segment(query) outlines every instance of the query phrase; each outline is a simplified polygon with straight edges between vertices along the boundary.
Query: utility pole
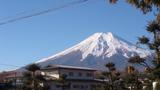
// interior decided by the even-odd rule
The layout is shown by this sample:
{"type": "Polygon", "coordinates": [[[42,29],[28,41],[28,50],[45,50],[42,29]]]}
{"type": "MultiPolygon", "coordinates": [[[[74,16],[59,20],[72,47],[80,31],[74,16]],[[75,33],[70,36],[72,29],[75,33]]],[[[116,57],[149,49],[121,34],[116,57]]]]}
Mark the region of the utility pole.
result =
{"type": "Polygon", "coordinates": [[[16,71],[15,73],[15,89],[16,87],[16,71]]]}

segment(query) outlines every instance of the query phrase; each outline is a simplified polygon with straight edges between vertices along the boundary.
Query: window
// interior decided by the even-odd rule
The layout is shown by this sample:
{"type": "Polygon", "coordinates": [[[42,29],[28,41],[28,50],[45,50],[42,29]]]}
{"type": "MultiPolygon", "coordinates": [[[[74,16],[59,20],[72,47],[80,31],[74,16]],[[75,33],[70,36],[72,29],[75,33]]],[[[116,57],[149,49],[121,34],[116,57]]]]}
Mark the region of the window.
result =
{"type": "Polygon", "coordinates": [[[80,85],[73,85],[73,88],[80,88],[80,85]]]}
{"type": "Polygon", "coordinates": [[[69,76],[73,76],[73,72],[69,72],[69,76]]]}
{"type": "Polygon", "coordinates": [[[92,73],[86,73],[86,76],[89,77],[93,76],[92,73]]]}
{"type": "Polygon", "coordinates": [[[22,78],[17,78],[16,80],[17,82],[21,82],[22,80],[22,78]]]}
{"type": "Polygon", "coordinates": [[[82,74],[83,73],[78,73],[78,77],[79,75],[81,78],[82,74]]]}
{"type": "Polygon", "coordinates": [[[86,87],[83,85],[73,85],[73,89],[74,88],[84,89],[86,87]]]}
{"type": "Polygon", "coordinates": [[[84,89],[84,85],[80,85],[80,89],[84,89]]]}
{"type": "Polygon", "coordinates": [[[85,88],[88,88],[88,85],[86,85],[85,88]]]}

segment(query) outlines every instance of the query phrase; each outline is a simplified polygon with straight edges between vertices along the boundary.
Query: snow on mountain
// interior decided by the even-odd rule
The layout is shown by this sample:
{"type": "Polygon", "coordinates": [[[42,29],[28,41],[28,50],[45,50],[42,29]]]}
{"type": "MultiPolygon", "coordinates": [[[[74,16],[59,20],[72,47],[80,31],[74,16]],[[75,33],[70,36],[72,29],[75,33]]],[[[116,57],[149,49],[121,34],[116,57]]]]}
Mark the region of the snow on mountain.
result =
{"type": "Polygon", "coordinates": [[[91,36],[78,44],[64,51],[57,54],[41,60],[37,62],[35,63],[37,63],[43,67],[49,64],[69,65],[76,66],[90,67],[91,68],[105,70],[104,64],[107,62],[111,61],[117,63],[119,68],[124,68],[124,61],[131,57],[139,55],[139,56],[143,57],[150,56],[152,53],[146,50],[139,48],[140,49],[136,49],[136,46],[121,38],[115,35],[110,32],[106,32],[108,33],[96,33],[91,36]]]}
{"type": "Polygon", "coordinates": [[[109,57],[108,58],[112,56],[117,53],[117,49],[121,49],[123,53],[123,55],[127,58],[134,56],[134,53],[130,54],[128,54],[124,51],[135,52],[141,56],[142,57],[144,57],[148,55],[152,55],[151,54],[150,52],[139,48],[140,49],[136,49],[136,46],[115,35],[110,32],[106,32],[108,33],[96,33],[91,36],[85,40],[78,44],[62,52],[52,56],[48,58],[46,58],[35,63],[38,63],[46,61],[46,60],[61,56],[62,55],[64,55],[73,51],[75,51],[80,50],[82,53],[82,59],[79,61],[83,61],[87,56],[87,55],[91,54],[96,56],[97,57],[103,54],[107,56],[105,57],[109,57]]]}

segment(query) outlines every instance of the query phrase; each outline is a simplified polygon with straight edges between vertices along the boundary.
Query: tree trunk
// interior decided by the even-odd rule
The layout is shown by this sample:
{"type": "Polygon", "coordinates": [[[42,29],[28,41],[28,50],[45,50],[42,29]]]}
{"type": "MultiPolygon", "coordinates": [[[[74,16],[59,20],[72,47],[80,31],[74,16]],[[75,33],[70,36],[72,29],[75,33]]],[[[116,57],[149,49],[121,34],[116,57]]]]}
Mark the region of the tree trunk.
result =
{"type": "Polygon", "coordinates": [[[33,85],[33,89],[31,90],[35,90],[35,72],[32,72],[32,74],[33,82],[32,80],[33,85]]]}

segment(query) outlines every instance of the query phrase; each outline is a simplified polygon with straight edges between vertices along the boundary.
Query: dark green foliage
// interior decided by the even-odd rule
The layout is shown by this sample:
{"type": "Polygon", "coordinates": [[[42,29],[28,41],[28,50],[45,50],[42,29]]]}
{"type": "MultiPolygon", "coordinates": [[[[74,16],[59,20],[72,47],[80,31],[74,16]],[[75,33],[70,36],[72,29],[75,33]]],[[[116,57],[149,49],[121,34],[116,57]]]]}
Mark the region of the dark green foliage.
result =
{"type": "Polygon", "coordinates": [[[15,87],[12,85],[12,81],[10,80],[5,83],[2,84],[5,84],[1,86],[0,84],[0,90],[9,90],[15,87]]]}
{"type": "MultiPolygon", "coordinates": [[[[106,78],[104,76],[100,76],[99,79],[104,80],[106,78]]],[[[102,75],[103,75],[103,74],[102,73],[102,75]]]]}
{"type": "Polygon", "coordinates": [[[160,81],[158,81],[156,85],[156,86],[155,90],[160,90],[160,81]]]}
{"type": "Polygon", "coordinates": [[[147,63],[145,62],[146,60],[145,59],[140,57],[141,56],[137,56],[129,58],[128,62],[134,64],[139,64],[145,67],[149,67],[147,63]]]}
{"type": "Polygon", "coordinates": [[[65,80],[67,76],[67,74],[62,74],[61,76],[60,74],[60,79],[65,80]]]}
{"type": "Polygon", "coordinates": [[[38,89],[36,90],[50,90],[50,86],[48,85],[46,85],[42,87],[38,87],[38,89]]]}
{"type": "MultiPolygon", "coordinates": [[[[159,81],[160,81],[160,0],[126,0],[126,2],[136,7],[136,9],[140,9],[143,13],[143,14],[147,14],[146,13],[154,11],[153,14],[154,15],[156,16],[155,20],[151,21],[149,21],[147,26],[146,27],[146,31],[147,31],[152,34],[153,34],[153,38],[144,36],[138,38],[138,41],[140,41],[136,44],[142,44],[147,46],[150,50],[154,50],[155,54],[155,58],[151,60],[149,61],[151,61],[153,65],[152,67],[147,64],[145,59],[141,58],[138,56],[130,58],[128,61],[133,64],[139,64],[147,68],[145,68],[145,69],[147,77],[150,81],[148,81],[147,88],[144,89],[147,90],[153,90],[151,84],[151,82],[156,81],[154,80],[159,81]]],[[[127,80],[128,79],[128,83],[132,83],[129,79],[134,80],[136,80],[137,79],[133,77],[138,77],[137,74],[134,73],[130,70],[128,74],[125,79],[127,80]]],[[[135,83],[140,84],[138,81],[135,83]]],[[[110,0],[111,2],[113,1],[111,0],[110,0]]],[[[160,90],[159,88],[158,90],[160,90]]]]}
{"type": "MultiPolygon", "coordinates": [[[[148,44],[149,42],[149,38],[144,36],[141,37],[143,38],[138,37],[138,41],[139,40],[141,44],[148,44]]],[[[138,43],[137,42],[137,44],[138,44],[138,43]]]]}
{"type": "Polygon", "coordinates": [[[145,89],[143,90],[153,90],[152,83],[154,81],[150,81],[150,79],[148,80],[144,80],[144,83],[147,83],[147,85],[145,89]]]}
{"type": "Polygon", "coordinates": [[[123,80],[128,87],[129,85],[132,89],[133,90],[142,90],[142,84],[140,80],[139,79],[140,75],[138,71],[139,70],[137,70],[132,66],[128,65],[130,66],[127,66],[126,70],[127,74],[126,72],[126,76],[127,77],[123,78],[123,80]]]}
{"type": "Polygon", "coordinates": [[[125,87],[125,82],[123,81],[119,81],[118,84],[117,88],[118,86],[118,90],[129,90],[129,89],[125,87]]]}
{"type": "Polygon", "coordinates": [[[31,72],[27,71],[23,73],[23,76],[27,78],[31,78],[32,76],[31,72]]]}
{"type": "Polygon", "coordinates": [[[113,90],[113,85],[109,84],[111,83],[106,82],[103,87],[104,89],[101,90],[113,90]]]}
{"type": "Polygon", "coordinates": [[[115,64],[113,62],[109,62],[106,64],[105,65],[108,69],[108,71],[104,71],[100,74],[102,74],[102,76],[98,77],[104,81],[103,86],[104,87],[100,89],[100,87],[98,87],[94,90],[113,90],[117,88],[116,86],[116,82],[118,82],[119,78],[120,75],[122,75],[118,72],[116,72],[115,64]],[[110,81],[105,81],[105,79],[108,79],[110,81]]]}
{"type": "Polygon", "coordinates": [[[22,83],[24,83],[21,87],[22,90],[33,90],[31,89],[38,90],[49,90],[49,86],[45,86],[45,84],[43,87],[39,85],[39,83],[45,81],[44,77],[42,75],[34,73],[38,70],[40,70],[40,66],[36,64],[31,64],[29,65],[28,65],[24,68],[29,71],[24,72],[25,81],[22,83]]]}
{"type": "Polygon", "coordinates": [[[120,76],[122,74],[118,72],[117,73],[116,71],[115,76],[120,76]]]}
{"type": "Polygon", "coordinates": [[[109,62],[105,65],[109,70],[110,71],[115,71],[116,70],[115,65],[113,62],[109,62]]]}
{"type": "Polygon", "coordinates": [[[66,82],[67,74],[63,73],[65,74],[61,74],[60,77],[61,78],[57,81],[61,83],[60,85],[56,85],[56,87],[63,89],[61,90],[66,90],[66,88],[70,86],[70,85],[71,84],[66,82]]]}
{"type": "Polygon", "coordinates": [[[148,22],[148,25],[146,26],[146,30],[151,33],[156,34],[160,31],[160,24],[156,21],[152,21],[148,22]]]}
{"type": "Polygon", "coordinates": [[[160,1],[158,0],[126,0],[126,2],[133,5],[138,9],[140,9],[145,15],[147,12],[151,12],[153,9],[154,8],[156,7],[157,11],[160,9],[160,1]]]}
{"type": "Polygon", "coordinates": [[[136,57],[131,57],[128,61],[128,62],[136,64],[143,63],[145,62],[145,59],[144,58],[140,58],[140,56],[134,56],[136,57]]]}
{"type": "Polygon", "coordinates": [[[34,72],[38,70],[40,70],[40,66],[38,64],[32,63],[34,64],[30,64],[25,67],[25,69],[29,71],[34,72]]]}
{"type": "Polygon", "coordinates": [[[33,77],[32,79],[32,75],[31,72],[24,72],[24,74],[23,74],[26,80],[22,83],[24,83],[24,88],[30,85],[31,85],[33,77]]]}
{"type": "Polygon", "coordinates": [[[21,88],[23,90],[32,90],[32,88],[27,86],[28,85],[22,85],[21,88]]]}
{"type": "Polygon", "coordinates": [[[4,90],[4,86],[0,86],[0,90],[4,90]]]}
{"type": "Polygon", "coordinates": [[[160,78],[160,26],[159,22],[155,21],[150,21],[146,27],[146,31],[147,31],[153,35],[153,38],[150,38],[143,36],[140,38],[137,39],[139,40],[138,44],[142,44],[148,46],[148,47],[150,50],[154,50],[155,51],[155,55],[154,59],[151,60],[151,61],[153,65],[152,67],[147,64],[145,59],[144,58],[140,58],[140,56],[131,57],[128,61],[130,63],[135,64],[139,64],[145,67],[146,67],[146,73],[150,73],[148,74],[148,78],[151,78],[153,80],[158,80],[159,82],[160,78]]]}
{"type": "Polygon", "coordinates": [[[103,72],[102,71],[102,75],[107,76],[111,75],[111,72],[107,71],[103,72]]]}
{"type": "Polygon", "coordinates": [[[36,75],[35,76],[35,80],[40,82],[41,81],[45,81],[45,79],[42,75],[38,74],[36,75]]]}

